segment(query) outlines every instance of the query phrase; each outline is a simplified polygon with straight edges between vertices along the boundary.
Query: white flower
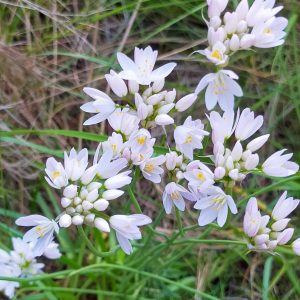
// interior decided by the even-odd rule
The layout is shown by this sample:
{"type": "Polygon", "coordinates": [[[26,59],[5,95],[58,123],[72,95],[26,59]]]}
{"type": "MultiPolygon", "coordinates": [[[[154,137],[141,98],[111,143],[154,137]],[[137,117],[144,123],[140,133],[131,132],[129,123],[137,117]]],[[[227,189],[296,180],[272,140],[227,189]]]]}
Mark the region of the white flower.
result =
{"type": "Polygon", "coordinates": [[[62,254],[61,253],[58,247],[59,245],[57,243],[53,242],[51,242],[48,246],[43,253],[43,256],[47,257],[49,259],[56,259],[60,258],[62,254]]]}
{"type": "Polygon", "coordinates": [[[65,152],[64,153],[64,167],[69,180],[70,178],[73,182],[77,180],[82,176],[85,171],[88,164],[88,150],[85,148],[80,151],[79,150],[78,154],[74,148],[72,148],[69,155],[65,152]]]}
{"type": "Polygon", "coordinates": [[[227,218],[228,212],[228,208],[230,209],[231,213],[236,214],[237,212],[237,208],[232,197],[224,193],[221,188],[217,187],[211,187],[206,190],[206,196],[196,202],[194,208],[201,210],[200,215],[198,220],[199,226],[204,226],[216,220],[219,226],[222,227],[225,223],[227,218]]]}
{"type": "Polygon", "coordinates": [[[16,225],[21,226],[28,226],[33,228],[26,232],[23,238],[25,242],[33,242],[35,245],[35,250],[36,256],[40,256],[45,250],[52,241],[54,232],[59,233],[59,228],[56,222],[45,217],[40,215],[29,215],[31,216],[21,217],[16,220],[16,225]]]}
{"type": "MultiPolygon", "coordinates": [[[[235,129],[237,122],[237,121],[234,123],[234,112],[229,110],[224,112],[222,116],[218,113],[214,111],[211,112],[209,118],[210,124],[212,128],[212,140],[214,144],[218,143],[223,144],[225,139],[226,139],[230,138],[235,129]]],[[[238,114],[237,116],[237,120],[238,120],[239,116],[238,114]]]]}
{"type": "Polygon", "coordinates": [[[63,228],[69,228],[67,227],[71,226],[72,222],[72,217],[68,214],[64,214],[60,217],[59,222],[59,226],[63,228]]]}
{"type": "Polygon", "coordinates": [[[197,120],[193,121],[190,115],[185,121],[183,125],[177,126],[174,132],[174,137],[176,144],[176,148],[181,152],[187,157],[192,160],[193,158],[193,149],[202,149],[202,141],[205,135],[209,135],[208,132],[203,130],[204,126],[201,120],[197,120]]]}
{"type": "Polygon", "coordinates": [[[226,47],[222,42],[218,41],[212,46],[212,49],[208,48],[204,50],[195,51],[201,54],[206,56],[206,58],[212,62],[217,65],[221,65],[226,63],[228,60],[228,56],[226,53],[226,47]]]}
{"type": "Polygon", "coordinates": [[[190,94],[189,94],[180,99],[176,104],[175,107],[177,111],[182,112],[186,110],[193,105],[193,104],[197,98],[197,95],[194,93],[190,94]]]}
{"type": "Polygon", "coordinates": [[[198,161],[198,166],[197,168],[189,169],[191,163],[187,166],[187,171],[183,174],[185,179],[188,181],[189,185],[197,189],[202,192],[204,191],[209,187],[214,184],[214,175],[209,168],[208,168],[203,164],[198,161]]]}
{"type": "MultiPolygon", "coordinates": [[[[0,280],[0,291],[3,291],[5,295],[6,296],[11,299],[12,298],[14,297],[15,292],[15,288],[19,287],[20,286],[19,282],[10,281],[0,280]]],[[[0,276],[11,277],[18,277],[21,273],[21,269],[20,271],[19,267],[11,265],[0,265],[1,270],[0,271],[0,276]]]]}
{"type": "Polygon", "coordinates": [[[111,70],[110,73],[111,74],[106,74],[105,77],[110,87],[115,94],[119,97],[124,97],[127,95],[128,91],[127,87],[124,81],[115,71],[111,70]]]}
{"type": "Polygon", "coordinates": [[[59,189],[67,185],[68,184],[68,180],[67,175],[63,166],[60,162],[58,162],[52,157],[47,159],[45,171],[48,177],[45,177],[45,178],[49,185],[57,189],[59,189]]]}
{"type": "Polygon", "coordinates": [[[247,139],[257,132],[261,127],[263,124],[263,116],[260,115],[256,117],[254,117],[254,112],[252,111],[248,108],[247,108],[242,111],[242,112],[239,118],[239,120],[235,130],[235,135],[237,139],[242,141],[247,139]]]}
{"type": "Polygon", "coordinates": [[[195,93],[198,94],[207,87],[205,94],[205,101],[207,109],[210,110],[215,107],[218,102],[221,108],[221,109],[225,111],[229,110],[233,110],[234,106],[234,96],[240,97],[243,96],[243,92],[241,88],[237,82],[238,76],[233,72],[229,70],[221,70],[216,73],[210,73],[203,77],[196,88],[195,93]]]}
{"type": "Polygon", "coordinates": [[[169,63],[162,66],[154,70],[154,66],[157,59],[158,51],[153,51],[150,46],[144,49],[140,49],[136,47],[134,53],[134,62],[129,57],[122,53],[117,53],[118,62],[121,66],[123,70],[119,74],[121,78],[128,80],[133,80],[142,85],[148,85],[152,82],[158,81],[163,79],[169,75],[175,67],[177,65],[174,63],[169,63]]]}
{"type": "Polygon", "coordinates": [[[245,233],[250,237],[255,237],[258,232],[260,228],[261,224],[261,220],[262,218],[259,210],[258,209],[257,202],[256,198],[252,197],[253,198],[250,198],[246,207],[246,210],[243,223],[243,228],[245,233]]]}
{"type": "Polygon", "coordinates": [[[287,191],[285,191],[281,196],[273,209],[272,214],[272,218],[277,221],[280,220],[285,219],[290,213],[296,209],[300,201],[300,200],[296,199],[294,200],[292,197],[286,198],[287,196],[287,191]]]}
{"type": "Polygon", "coordinates": [[[277,244],[280,245],[284,245],[288,243],[292,237],[294,232],[294,228],[288,228],[279,233],[276,240],[277,240],[277,244]]]}
{"type": "Polygon", "coordinates": [[[153,147],[154,143],[155,143],[155,139],[152,138],[150,132],[147,130],[142,128],[132,133],[129,138],[128,144],[130,147],[132,152],[140,154],[140,153],[144,153],[148,152],[148,149],[153,147]]]}
{"type": "Polygon", "coordinates": [[[94,226],[99,230],[105,232],[110,232],[110,228],[108,222],[102,218],[96,217],[98,218],[95,218],[94,222],[94,226]]]}
{"type": "Polygon", "coordinates": [[[298,172],[299,168],[298,164],[293,162],[289,161],[290,159],[293,155],[292,153],[288,154],[282,154],[287,150],[285,149],[278,151],[273,154],[262,164],[263,172],[267,175],[275,177],[285,177],[293,175],[297,172],[298,172]]]}
{"type": "Polygon", "coordinates": [[[185,211],[185,203],[184,199],[186,199],[190,201],[195,201],[195,200],[192,194],[186,189],[180,185],[174,182],[171,182],[166,185],[163,195],[163,203],[165,210],[167,214],[170,214],[172,209],[173,204],[181,211],[185,211]]]}
{"type": "Polygon", "coordinates": [[[215,16],[220,16],[220,14],[224,11],[227,6],[228,2],[228,0],[207,0],[208,8],[208,16],[211,18],[215,16]]]}
{"type": "Polygon", "coordinates": [[[92,117],[85,121],[83,125],[93,125],[101,122],[105,120],[113,113],[116,108],[116,106],[112,99],[106,94],[96,89],[87,87],[82,90],[87,94],[94,99],[96,100],[85,104],[84,104],[79,108],[85,112],[92,113],[96,113],[96,115],[92,117]]]}
{"type": "Polygon", "coordinates": [[[129,240],[134,240],[141,239],[142,237],[140,230],[138,226],[148,225],[153,221],[145,215],[141,214],[134,214],[129,216],[123,215],[115,215],[110,218],[109,222],[111,226],[116,232],[116,236],[121,247],[125,253],[129,255],[133,250],[129,240]]]}
{"type": "Polygon", "coordinates": [[[124,147],[124,145],[122,135],[114,132],[113,131],[112,136],[109,137],[108,140],[102,143],[103,152],[110,151],[112,151],[113,155],[113,158],[120,157],[122,151],[124,147]]]}
{"type": "Polygon", "coordinates": [[[131,114],[127,108],[123,109],[116,109],[114,113],[109,116],[108,121],[110,125],[116,132],[124,134],[125,136],[129,136],[131,133],[139,128],[139,122],[140,122],[139,118],[135,115],[131,114]]]}
{"type": "Polygon", "coordinates": [[[164,162],[165,164],[165,158],[163,155],[159,155],[161,156],[151,158],[144,161],[140,166],[140,170],[141,170],[144,177],[145,178],[155,183],[160,183],[161,181],[161,176],[164,172],[164,170],[159,166],[162,165],[164,162]]]}
{"type": "Polygon", "coordinates": [[[288,20],[286,18],[280,17],[278,18],[272,18],[266,22],[264,23],[260,23],[255,26],[254,27],[251,33],[255,36],[254,45],[255,47],[262,48],[270,48],[278,46],[283,44],[284,43],[284,39],[283,39],[286,34],[284,31],[288,24],[288,20]]]}

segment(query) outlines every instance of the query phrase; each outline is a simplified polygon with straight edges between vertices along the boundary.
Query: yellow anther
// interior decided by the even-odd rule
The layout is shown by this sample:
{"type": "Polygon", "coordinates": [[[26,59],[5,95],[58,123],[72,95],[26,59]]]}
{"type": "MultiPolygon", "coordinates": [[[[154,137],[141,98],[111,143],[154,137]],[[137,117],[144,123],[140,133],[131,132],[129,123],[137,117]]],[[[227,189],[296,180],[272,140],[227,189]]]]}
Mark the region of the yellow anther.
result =
{"type": "Polygon", "coordinates": [[[185,143],[189,144],[192,143],[192,139],[193,140],[191,135],[187,136],[187,137],[185,141],[185,143]]]}
{"type": "Polygon", "coordinates": [[[137,139],[138,144],[143,145],[145,143],[146,137],[142,135],[143,136],[139,136],[137,139]]]}
{"type": "Polygon", "coordinates": [[[215,58],[219,60],[223,59],[222,58],[221,52],[220,51],[216,49],[217,50],[215,50],[211,53],[211,57],[215,58]]]}
{"type": "Polygon", "coordinates": [[[146,172],[150,172],[149,173],[153,172],[154,168],[154,165],[152,164],[146,164],[144,170],[145,168],[146,172]]]}
{"type": "Polygon", "coordinates": [[[180,198],[180,193],[177,191],[173,192],[170,194],[171,199],[174,201],[175,200],[179,200],[180,198]]]}
{"type": "Polygon", "coordinates": [[[53,180],[60,176],[62,174],[58,171],[54,171],[53,170],[52,175],[53,180]]]}
{"type": "Polygon", "coordinates": [[[201,180],[203,183],[205,180],[205,175],[204,177],[203,173],[199,172],[197,175],[197,179],[201,180]]]}
{"type": "Polygon", "coordinates": [[[117,144],[112,144],[111,147],[114,153],[117,152],[117,144]]]}

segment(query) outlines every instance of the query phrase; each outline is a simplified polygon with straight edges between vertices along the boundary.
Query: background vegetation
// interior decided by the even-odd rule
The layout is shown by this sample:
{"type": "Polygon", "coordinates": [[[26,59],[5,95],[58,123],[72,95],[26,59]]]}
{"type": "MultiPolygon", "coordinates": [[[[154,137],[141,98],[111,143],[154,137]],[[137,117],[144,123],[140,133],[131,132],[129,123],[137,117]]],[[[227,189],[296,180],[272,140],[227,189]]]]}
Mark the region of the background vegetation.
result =
{"type": "MultiPolygon", "coordinates": [[[[181,94],[192,91],[204,74],[211,70],[209,65],[197,55],[191,56],[192,51],[205,47],[207,30],[202,16],[205,11],[205,0],[51,0],[0,0],[0,222],[0,247],[7,249],[11,247],[10,238],[21,234],[14,224],[14,219],[21,214],[40,213],[50,217],[59,213],[58,196],[44,181],[43,169],[45,160],[50,154],[61,158],[64,149],[87,147],[94,149],[103,136],[110,133],[106,125],[83,128],[82,124],[85,117],[78,107],[88,99],[81,93],[84,85],[106,90],[107,86],[103,75],[116,65],[115,54],[121,50],[130,55],[134,47],[150,45],[159,50],[160,60],[175,61],[179,64],[168,82],[168,88],[176,87],[181,94]]],[[[47,262],[46,272],[55,275],[43,276],[32,283],[24,282],[16,298],[20,300],[135,299],[300,299],[300,269],[299,258],[288,253],[275,256],[257,253],[248,253],[244,246],[221,243],[217,244],[208,242],[217,239],[226,240],[235,239],[239,229],[219,230],[212,226],[203,229],[196,226],[197,214],[189,210],[183,216],[185,236],[179,236],[174,216],[164,217],[161,200],[161,188],[140,179],[135,192],[144,212],[155,220],[153,227],[162,234],[158,235],[149,229],[144,230],[144,239],[137,244],[140,249],[128,257],[120,251],[108,257],[100,258],[94,256],[76,230],[63,231],[59,239],[64,256],[57,262],[47,262]]],[[[299,0],[285,0],[283,14],[289,18],[289,23],[286,44],[281,48],[238,53],[231,61],[230,68],[239,74],[245,96],[236,103],[242,108],[249,106],[266,117],[262,133],[271,132],[270,142],[261,155],[266,158],[274,149],[286,147],[295,153],[294,158],[300,164],[299,138],[300,104],[300,70],[299,57],[300,26],[299,22],[300,4],[299,0]]],[[[237,200],[247,199],[251,195],[256,195],[261,202],[261,209],[269,211],[282,190],[288,190],[290,195],[300,198],[300,176],[272,181],[260,178],[251,178],[233,191],[237,200]]],[[[98,250],[107,251],[115,245],[114,237],[90,231],[90,239],[98,250]]],[[[135,211],[128,197],[114,203],[114,212],[135,211]]],[[[189,113],[204,120],[206,111],[201,97],[189,113]]],[[[244,201],[233,224],[238,228],[242,220],[244,201]]],[[[299,227],[300,221],[294,218],[293,225],[299,227]]],[[[234,6],[239,1],[229,1],[234,6]]],[[[300,236],[300,229],[294,236],[300,236]]]]}

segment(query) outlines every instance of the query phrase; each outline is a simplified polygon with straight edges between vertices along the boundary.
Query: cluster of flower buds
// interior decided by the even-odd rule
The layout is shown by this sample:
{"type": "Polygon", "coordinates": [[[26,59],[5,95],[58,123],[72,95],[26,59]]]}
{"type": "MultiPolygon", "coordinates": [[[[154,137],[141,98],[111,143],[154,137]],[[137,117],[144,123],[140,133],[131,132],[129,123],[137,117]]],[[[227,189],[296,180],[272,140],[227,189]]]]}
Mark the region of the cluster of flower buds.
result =
{"type": "Polygon", "coordinates": [[[228,0],[208,0],[208,11],[209,21],[207,22],[208,28],[208,38],[209,48],[198,52],[205,55],[211,62],[217,65],[221,65],[226,64],[231,53],[243,49],[248,49],[252,47],[263,48],[271,48],[283,44],[285,34],[284,30],[288,24],[288,20],[282,17],[276,17],[276,15],[283,7],[274,7],[276,1],[259,0],[255,0],[250,8],[247,0],[242,0],[237,7],[235,11],[231,12],[226,12],[223,17],[221,16],[228,4],[228,0]]]}
{"type": "MultiPolygon", "coordinates": [[[[49,259],[58,259],[61,255],[61,254],[58,248],[58,244],[52,242],[45,248],[43,253],[37,254],[35,244],[27,242],[23,239],[19,238],[12,238],[13,250],[9,252],[0,249],[0,276],[11,277],[20,277],[24,278],[29,277],[41,273],[44,266],[44,264],[38,262],[36,258],[42,255],[49,259]]],[[[14,281],[0,281],[0,291],[4,291],[5,295],[10,298],[13,298],[15,288],[19,287],[19,283],[14,281]]]]}
{"type": "Polygon", "coordinates": [[[133,129],[139,122],[142,128],[152,128],[158,125],[164,126],[169,125],[174,123],[174,119],[169,115],[172,112],[181,112],[186,110],[194,103],[197,98],[195,93],[188,94],[175,103],[176,95],[176,89],[170,91],[164,90],[165,81],[165,77],[169,75],[176,65],[175,63],[169,63],[153,71],[158,52],[153,50],[149,45],[146,49],[135,48],[134,61],[121,52],[117,54],[119,63],[123,70],[119,74],[112,70],[105,77],[109,86],[116,96],[120,104],[116,104],[107,94],[92,88],[84,88],[84,92],[95,100],[81,106],[82,110],[89,113],[95,113],[97,114],[87,120],[83,125],[93,125],[107,119],[112,127],[117,131],[116,127],[113,123],[117,115],[121,112],[120,108],[125,108],[127,113],[131,115],[133,129]]]}
{"type": "MultiPolygon", "coordinates": [[[[294,228],[287,228],[290,218],[287,218],[291,212],[293,212],[297,207],[300,201],[291,197],[287,198],[287,192],[284,192],[279,199],[272,212],[271,216],[267,215],[262,216],[258,208],[257,200],[254,197],[250,199],[246,207],[243,226],[245,234],[248,236],[248,248],[251,249],[266,251],[274,251],[277,246],[282,245],[286,245],[291,239],[294,232],[294,228]]],[[[297,241],[295,241],[293,245],[296,245],[297,241]]]]}
{"type": "Polygon", "coordinates": [[[207,87],[205,97],[206,107],[210,111],[218,102],[222,110],[232,110],[234,105],[234,97],[241,97],[243,93],[241,88],[236,81],[239,76],[232,71],[223,69],[228,63],[230,56],[237,51],[248,49],[252,47],[263,48],[269,48],[278,46],[284,43],[285,34],[284,30],[288,24],[288,20],[282,17],[276,17],[276,14],[284,7],[280,6],[274,8],[275,1],[261,0],[255,0],[249,8],[248,0],[242,0],[238,5],[235,11],[231,12],[224,12],[228,4],[228,0],[207,0],[209,21],[207,21],[208,29],[208,42],[209,46],[204,50],[195,51],[201,54],[205,55],[210,62],[218,66],[218,72],[208,74],[202,78],[197,87],[195,93],[198,94],[207,87]]]}

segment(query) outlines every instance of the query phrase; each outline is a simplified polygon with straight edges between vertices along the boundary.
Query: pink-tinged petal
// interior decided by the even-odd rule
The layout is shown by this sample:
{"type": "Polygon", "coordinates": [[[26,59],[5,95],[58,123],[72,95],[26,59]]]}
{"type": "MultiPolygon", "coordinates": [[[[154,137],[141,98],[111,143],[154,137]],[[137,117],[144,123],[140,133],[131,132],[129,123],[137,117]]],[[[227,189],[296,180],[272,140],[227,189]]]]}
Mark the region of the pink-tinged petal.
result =
{"type": "Polygon", "coordinates": [[[181,196],[178,200],[174,200],[173,202],[176,207],[181,211],[184,211],[185,209],[185,202],[183,198],[181,196]]]}
{"type": "Polygon", "coordinates": [[[168,196],[166,192],[163,196],[163,202],[164,208],[167,214],[170,214],[172,209],[173,203],[169,196],[168,196]]]}

